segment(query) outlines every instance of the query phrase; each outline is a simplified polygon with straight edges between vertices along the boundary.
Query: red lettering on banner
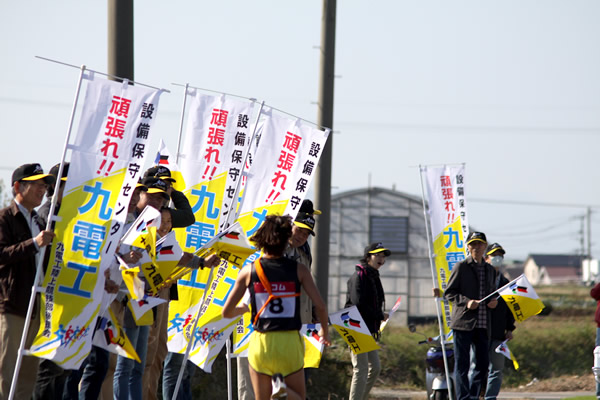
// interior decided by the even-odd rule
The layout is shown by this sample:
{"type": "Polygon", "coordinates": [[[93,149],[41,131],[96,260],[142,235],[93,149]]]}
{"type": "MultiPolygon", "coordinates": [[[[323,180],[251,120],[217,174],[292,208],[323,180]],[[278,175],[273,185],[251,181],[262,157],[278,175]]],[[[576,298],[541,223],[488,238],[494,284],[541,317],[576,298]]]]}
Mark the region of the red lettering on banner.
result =
{"type": "Polygon", "coordinates": [[[131,104],[131,100],[123,97],[113,96],[105,126],[105,136],[109,137],[102,142],[99,151],[105,158],[103,158],[97,171],[100,176],[103,172],[106,177],[110,172],[115,164],[115,159],[119,158],[118,153],[119,145],[124,139],[124,135],[131,104]]]}
{"type": "Polygon", "coordinates": [[[228,115],[228,111],[219,109],[213,109],[212,112],[211,120],[210,124],[213,124],[217,126],[221,126],[226,127],[227,119],[228,115]]]}

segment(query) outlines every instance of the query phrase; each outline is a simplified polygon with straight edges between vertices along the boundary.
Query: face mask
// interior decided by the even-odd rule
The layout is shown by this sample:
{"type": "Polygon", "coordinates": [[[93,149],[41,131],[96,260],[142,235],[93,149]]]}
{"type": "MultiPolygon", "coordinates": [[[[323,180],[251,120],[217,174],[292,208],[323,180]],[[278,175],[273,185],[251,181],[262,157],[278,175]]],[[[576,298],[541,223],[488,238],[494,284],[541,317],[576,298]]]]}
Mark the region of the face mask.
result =
{"type": "Polygon", "coordinates": [[[501,266],[503,262],[503,256],[495,256],[491,258],[490,263],[492,266],[497,267],[497,268],[501,266]]]}

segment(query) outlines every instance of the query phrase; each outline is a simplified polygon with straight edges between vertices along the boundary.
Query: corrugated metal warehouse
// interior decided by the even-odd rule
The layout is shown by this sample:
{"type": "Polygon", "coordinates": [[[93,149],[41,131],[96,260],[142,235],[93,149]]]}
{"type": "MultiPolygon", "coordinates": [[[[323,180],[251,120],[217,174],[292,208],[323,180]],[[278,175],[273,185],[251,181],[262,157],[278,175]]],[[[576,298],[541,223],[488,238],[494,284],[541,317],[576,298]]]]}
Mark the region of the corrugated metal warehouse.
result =
{"type": "Polygon", "coordinates": [[[330,312],[343,308],[346,299],[348,279],[354,271],[354,266],[362,256],[365,246],[372,242],[381,242],[393,252],[379,271],[386,296],[386,312],[392,307],[400,295],[402,299],[401,306],[390,322],[395,324],[404,325],[410,320],[436,317],[435,304],[431,294],[432,278],[424,220],[422,201],[420,197],[393,190],[381,188],[366,188],[335,194],[331,200],[331,227],[328,306],[330,312]]]}

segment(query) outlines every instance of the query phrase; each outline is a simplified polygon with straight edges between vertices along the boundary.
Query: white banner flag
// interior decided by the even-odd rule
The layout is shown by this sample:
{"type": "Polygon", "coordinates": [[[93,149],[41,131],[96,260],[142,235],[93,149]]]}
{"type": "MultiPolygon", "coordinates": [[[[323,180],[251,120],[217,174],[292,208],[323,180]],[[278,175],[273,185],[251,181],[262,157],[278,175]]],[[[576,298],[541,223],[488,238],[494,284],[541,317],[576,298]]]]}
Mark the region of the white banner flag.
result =
{"type": "Polygon", "coordinates": [[[40,330],[30,350],[33,355],[52,360],[64,369],[77,369],[91,349],[92,335],[104,290],[104,272],[114,260],[114,255],[121,237],[131,195],[141,174],[147,152],[147,141],[156,115],[160,91],[101,79],[93,79],[93,73],[85,79],[89,81],[81,115],[78,134],[72,150],[70,171],[55,229],[56,237],[51,248],[50,261],[43,287],[40,330]]]}
{"type": "MultiPolygon", "coordinates": [[[[420,170],[425,173],[429,210],[429,215],[437,281],[437,287],[445,291],[453,267],[456,263],[465,259],[465,251],[466,247],[464,241],[468,233],[468,224],[465,191],[465,166],[448,166],[433,168],[425,167],[420,170]]],[[[450,333],[451,307],[450,302],[443,302],[442,315],[445,335],[450,333]]]]}

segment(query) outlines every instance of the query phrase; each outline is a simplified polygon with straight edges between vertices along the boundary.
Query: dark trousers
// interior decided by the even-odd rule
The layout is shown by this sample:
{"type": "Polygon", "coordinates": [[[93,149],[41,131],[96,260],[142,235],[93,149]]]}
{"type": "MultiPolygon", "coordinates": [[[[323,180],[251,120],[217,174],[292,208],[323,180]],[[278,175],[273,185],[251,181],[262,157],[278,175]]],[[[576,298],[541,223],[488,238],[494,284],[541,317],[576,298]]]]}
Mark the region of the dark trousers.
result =
{"type": "Polygon", "coordinates": [[[63,397],[63,389],[65,382],[71,371],[69,370],[65,370],[51,360],[44,360],[40,362],[38,370],[37,378],[33,395],[33,400],[61,400],[63,397]]]}
{"type": "Polygon", "coordinates": [[[79,395],[79,400],[85,400],[98,399],[102,385],[107,373],[109,365],[109,352],[101,347],[93,346],[91,351],[87,359],[87,363],[83,369],[81,380],[81,389],[79,395]]]}
{"type": "Polygon", "coordinates": [[[471,331],[463,331],[453,330],[454,339],[456,390],[457,400],[461,400],[478,399],[482,384],[486,380],[489,361],[488,351],[489,345],[487,333],[487,329],[476,328],[471,331]],[[470,352],[472,344],[475,352],[475,368],[473,372],[471,384],[469,384],[470,352]]]}
{"type": "Polygon", "coordinates": [[[95,400],[99,397],[102,385],[107,373],[109,360],[109,351],[96,346],[92,346],[91,352],[81,366],[79,370],[72,371],[71,375],[66,379],[63,400],[95,400]],[[78,389],[81,381],[81,390],[78,389]]]}

